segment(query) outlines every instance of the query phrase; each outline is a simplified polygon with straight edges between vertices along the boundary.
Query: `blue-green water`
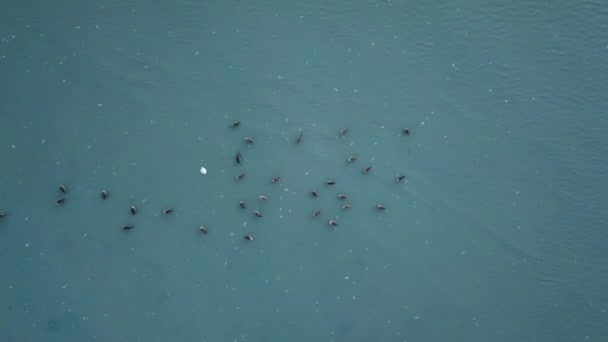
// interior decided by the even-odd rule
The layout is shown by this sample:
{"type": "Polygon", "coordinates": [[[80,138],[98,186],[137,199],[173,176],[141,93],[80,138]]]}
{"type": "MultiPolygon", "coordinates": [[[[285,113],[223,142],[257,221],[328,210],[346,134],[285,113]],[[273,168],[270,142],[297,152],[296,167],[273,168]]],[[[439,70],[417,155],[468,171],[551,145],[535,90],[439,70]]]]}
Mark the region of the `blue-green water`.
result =
{"type": "Polygon", "coordinates": [[[503,2],[234,2],[58,2],[26,1],[4,6],[0,14],[0,210],[9,214],[0,220],[0,341],[606,341],[608,337],[608,217],[604,200],[608,195],[608,115],[608,9],[601,2],[508,4],[503,2]],[[55,206],[61,183],[69,186],[66,204],[55,206]],[[342,211],[338,193],[348,194],[351,210],[342,211]],[[409,175],[406,184],[393,181],[398,172],[409,175]],[[243,166],[233,162],[237,150],[245,156],[243,166]],[[164,207],[175,207],[174,216],[159,215],[164,207]],[[341,223],[335,231],[326,224],[333,217],[341,223]],[[384,213],[373,209],[376,202],[388,206],[384,213]],[[344,161],[351,154],[360,157],[353,165],[344,161]],[[254,146],[244,145],[246,135],[257,140],[254,146]],[[98,196],[105,188],[111,195],[105,202],[98,196]],[[139,207],[137,216],[129,215],[130,204],[139,207]],[[235,130],[227,126],[237,119],[243,123],[235,130]],[[339,128],[351,129],[344,138],[337,135],[339,128]],[[248,174],[241,183],[233,178],[240,172],[248,174]],[[251,215],[255,207],[264,213],[261,219],[251,215]],[[321,208],[323,217],[313,219],[312,212],[321,208]],[[332,188],[322,183],[331,178],[338,183],[332,188]],[[124,224],[136,225],[130,232],[120,230],[124,224]],[[374,166],[368,175],[360,171],[366,165],[374,166]],[[239,209],[238,200],[247,202],[247,210],[239,209]],[[294,144],[301,132],[305,141],[294,144]],[[280,184],[269,181],[279,174],[280,184]],[[411,136],[400,134],[408,126],[411,136]]]}

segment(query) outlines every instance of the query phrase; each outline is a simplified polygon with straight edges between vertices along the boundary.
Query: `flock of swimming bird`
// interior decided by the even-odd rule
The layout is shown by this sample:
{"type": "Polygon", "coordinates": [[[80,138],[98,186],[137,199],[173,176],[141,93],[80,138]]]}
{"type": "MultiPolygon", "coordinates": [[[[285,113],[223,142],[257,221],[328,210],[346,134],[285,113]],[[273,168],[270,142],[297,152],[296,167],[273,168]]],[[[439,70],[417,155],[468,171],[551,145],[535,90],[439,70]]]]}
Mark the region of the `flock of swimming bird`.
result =
{"type": "MultiPolygon", "coordinates": [[[[59,184],[59,190],[62,196],[54,202],[56,206],[62,205],[67,201],[68,187],[64,184],[59,184]]],[[[235,156],[236,163],[240,165],[243,161],[243,155],[238,151],[235,156]]],[[[102,190],[100,196],[102,200],[107,200],[110,195],[107,190],[102,190]]],[[[395,181],[399,183],[407,179],[406,175],[401,174],[396,176],[395,181]]],[[[302,143],[304,138],[303,133],[300,133],[295,140],[296,145],[302,143]]],[[[165,208],[162,212],[163,215],[170,215],[174,212],[174,208],[165,208]]],[[[330,219],[327,224],[335,227],[340,224],[336,219],[330,219]]],[[[235,121],[230,124],[231,128],[236,129],[241,125],[241,121],[235,121]]],[[[249,137],[244,138],[245,143],[251,145],[255,144],[255,140],[249,137]]],[[[339,135],[344,136],[349,132],[348,128],[339,129],[339,135]]],[[[357,160],[357,156],[349,156],[345,162],[352,163],[357,160]]],[[[365,175],[372,170],[372,166],[367,166],[361,170],[365,175]]],[[[238,181],[244,179],[246,173],[240,173],[234,178],[238,181]]],[[[123,230],[130,230],[134,228],[134,224],[127,224],[122,227],[123,230]]],[[[133,204],[130,208],[131,215],[136,215],[138,210],[133,204]]],[[[272,183],[280,183],[281,176],[276,176],[271,179],[272,183]]],[[[382,204],[375,204],[375,208],[381,211],[387,208],[382,204]]],[[[10,213],[0,210],[0,219],[7,217],[10,213]]],[[[341,200],[348,200],[347,194],[340,194],[336,197],[341,200]]],[[[244,235],[243,238],[248,241],[254,241],[253,235],[244,235]]],[[[314,217],[320,217],[322,213],[319,209],[311,214],[314,217]]],[[[239,203],[240,208],[247,209],[246,203],[242,199],[239,203]]],[[[409,127],[402,130],[404,136],[409,136],[410,132],[409,127]]],[[[262,217],[262,213],[255,209],[252,214],[257,217],[262,217]]],[[[333,180],[327,180],[324,184],[331,186],[337,183],[333,180]]],[[[208,230],[204,225],[199,228],[202,233],[207,234],[208,230]]],[[[351,208],[351,204],[344,204],[342,207],[343,211],[351,208]]],[[[318,197],[317,191],[313,189],[310,194],[314,198],[318,197]]],[[[266,196],[262,195],[258,198],[262,201],[269,200],[266,196]]]]}

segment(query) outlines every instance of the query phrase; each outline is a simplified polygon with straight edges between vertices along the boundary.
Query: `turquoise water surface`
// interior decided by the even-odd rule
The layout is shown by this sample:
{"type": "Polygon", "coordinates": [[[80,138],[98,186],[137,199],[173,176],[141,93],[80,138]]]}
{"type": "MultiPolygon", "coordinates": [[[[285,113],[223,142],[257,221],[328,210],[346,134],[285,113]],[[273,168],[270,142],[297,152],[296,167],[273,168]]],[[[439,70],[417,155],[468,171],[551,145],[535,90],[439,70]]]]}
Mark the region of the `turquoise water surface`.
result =
{"type": "Polygon", "coordinates": [[[608,163],[608,8],[600,2],[515,3],[472,1],[427,2],[227,1],[127,2],[113,1],[25,1],[6,5],[0,15],[0,211],[8,215],[0,219],[0,341],[608,341],[608,216],[606,208],[608,163]],[[242,166],[234,161],[238,151],[244,156],[242,166]],[[407,175],[406,182],[394,182],[397,174],[407,175]],[[135,217],[128,212],[131,204],[139,208],[135,217]],[[172,215],[161,215],[164,208],[175,208],[172,215]],[[102,190],[110,192],[105,202],[99,197],[102,190]],[[66,195],[59,191],[60,183],[69,187],[66,195]]]}

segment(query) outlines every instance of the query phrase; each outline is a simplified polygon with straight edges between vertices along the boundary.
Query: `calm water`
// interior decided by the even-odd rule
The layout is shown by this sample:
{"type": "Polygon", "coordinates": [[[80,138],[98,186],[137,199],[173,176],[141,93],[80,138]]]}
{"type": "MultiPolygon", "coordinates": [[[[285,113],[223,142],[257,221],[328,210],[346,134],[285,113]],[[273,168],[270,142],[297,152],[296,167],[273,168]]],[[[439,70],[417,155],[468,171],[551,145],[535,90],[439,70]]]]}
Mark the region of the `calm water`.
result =
{"type": "Polygon", "coordinates": [[[27,1],[5,6],[0,16],[0,209],[10,215],[0,219],[0,341],[606,341],[608,337],[608,215],[605,209],[608,141],[608,60],[608,9],[599,3],[510,5],[503,2],[292,2],[199,1],[163,3],[110,1],[27,1]],[[66,183],[70,189],[63,207],[52,204],[61,196],[57,185],[66,183]],[[348,194],[352,210],[342,211],[338,193],[348,194]],[[175,208],[174,216],[159,215],[166,206],[175,208]],[[393,181],[400,172],[408,176],[406,184],[393,181]],[[240,167],[233,160],[239,150],[245,159],[240,167]],[[340,221],[337,231],[328,227],[328,219],[340,221]],[[111,194],[105,202],[98,197],[103,188],[111,194]],[[227,127],[235,119],[243,122],[237,130],[227,127]],[[353,165],[344,161],[351,154],[360,157],[353,165]],[[257,140],[254,146],[244,145],[246,135],[257,140]],[[337,135],[339,128],[351,129],[344,138],[337,135]],[[233,178],[240,172],[248,174],[241,183],[233,178]],[[375,211],[375,203],[385,204],[387,211],[375,211]],[[140,209],[135,217],[129,214],[131,204],[140,209]],[[322,183],[331,178],[338,183],[332,188],[322,183]],[[297,146],[294,139],[302,132],[305,140],[297,146]],[[257,207],[265,216],[256,219],[252,213],[257,207]],[[311,218],[315,209],[324,211],[321,218],[311,218]],[[136,225],[130,232],[120,230],[124,224],[136,225]],[[368,175],[360,171],[366,165],[374,166],[368,175]],[[247,202],[247,210],[239,209],[238,200],[247,202]],[[280,184],[269,181],[279,174],[280,184]],[[203,224],[210,234],[198,232],[203,224]],[[411,136],[400,134],[408,126],[411,136]]]}

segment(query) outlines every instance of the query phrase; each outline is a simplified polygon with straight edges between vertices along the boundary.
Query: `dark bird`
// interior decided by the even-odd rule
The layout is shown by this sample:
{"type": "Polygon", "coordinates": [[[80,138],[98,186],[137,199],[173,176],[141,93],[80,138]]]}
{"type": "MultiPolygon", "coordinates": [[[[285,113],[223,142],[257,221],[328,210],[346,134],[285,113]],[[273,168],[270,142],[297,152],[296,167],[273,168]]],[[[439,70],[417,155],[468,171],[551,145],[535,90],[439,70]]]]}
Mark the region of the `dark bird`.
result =
{"type": "Polygon", "coordinates": [[[60,186],[59,184],[59,189],[62,193],[67,194],[68,192],[68,190],[66,186],[62,184],[60,186]]]}
{"type": "Polygon", "coordinates": [[[384,205],[380,204],[376,204],[376,209],[379,210],[385,210],[386,208],[384,205]]]}
{"type": "Polygon", "coordinates": [[[262,214],[258,211],[257,210],[252,213],[257,217],[262,217],[262,214]]]}
{"type": "Polygon", "coordinates": [[[246,235],[243,237],[245,240],[252,241],[254,240],[253,236],[249,235],[246,235]]]}
{"type": "Polygon", "coordinates": [[[410,135],[410,131],[409,128],[404,128],[403,131],[404,135],[410,135]]]}
{"type": "Polygon", "coordinates": [[[63,204],[66,200],[66,198],[62,198],[58,199],[55,203],[55,205],[59,205],[63,204]]]}
{"type": "Polygon", "coordinates": [[[348,196],[343,194],[339,194],[338,197],[339,199],[343,200],[348,198],[348,196]]]}
{"type": "Polygon", "coordinates": [[[321,215],[321,211],[319,210],[317,211],[315,211],[312,215],[313,217],[317,217],[321,215]]]}
{"type": "Polygon", "coordinates": [[[334,226],[338,226],[338,222],[334,220],[330,220],[329,223],[329,225],[334,226]]]}
{"type": "Polygon", "coordinates": [[[303,138],[303,133],[300,133],[296,140],[296,144],[300,144],[302,142],[303,138]]]}
{"type": "Polygon", "coordinates": [[[348,128],[344,128],[339,131],[340,135],[344,136],[349,130],[348,128]]]}
{"type": "Polygon", "coordinates": [[[240,121],[236,121],[230,124],[231,129],[232,128],[236,128],[240,125],[240,121]]]}
{"type": "Polygon", "coordinates": [[[255,142],[252,138],[248,137],[244,138],[244,139],[247,144],[254,144],[255,142]]]}
{"type": "Polygon", "coordinates": [[[236,180],[241,180],[245,177],[245,173],[240,173],[242,174],[238,174],[236,177],[235,176],[236,180]]]}
{"type": "Polygon", "coordinates": [[[121,228],[124,230],[129,230],[135,227],[133,226],[135,225],[130,224],[128,225],[126,225],[121,228]]]}
{"type": "Polygon", "coordinates": [[[343,208],[341,209],[346,210],[351,208],[351,205],[347,204],[346,204],[341,207],[343,208]]]}
{"type": "Polygon", "coordinates": [[[334,181],[326,181],[325,183],[328,185],[334,185],[337,183],[334,181]]]}
{"type": "Polygon", "coordinates": [[[362,171],[364,173],[368,173],[372,168],[372,166],[367,166],[369,167],[365,167],[362,171]]]}
{"type": "Polygon", "coordinates": [[[406,178],[406,176],[404,175],[398,175],[395,180],[397,181],[395,182],[400,182],[406,178]]]}
{"type": "Polygon", "coordinates": [[[263,201],[267,201],[268,199],[266,196],[262,195],[261,196],[260,194],[259,199],[263,201]]]}
{"type": "Polygon", "coordinates": [[[355,156],[351,156],[347,158],[348,163],[349,162],[353,162],[357,160],[357,157],[355,156]]]}
{"type": "Polygon", "coordinates": [[[170,208],[166,208],[168,209],[164,209],[162,213],[165,215],[173,213],[174,210],[170,208]]]}
{"type": "Polygon", "coordinates": [[[236,162],[237,164],[241,164],[242,162],[242,157],[241,153],[237,153],[235,157],[236,162]]]}
{"type": "Polygon", "coordinates": [[[272,182],[274,183],[278,183],[280,181],[280,177],[278,176],[276,176],[272,178],[272,182]]]}
{"type": "Polygon", "coordinates": [[[101,193],[101,197],[103,200],[107,199],[107,198],[109,195],[107,191],[105,190],[104,189],[101,193]]]}
{"type": "Polygon", "coordinates": [[[207,227],[201,226],[200,225],[199,229],[202,233],[207,234],[208,232],[206,228],[207,227]]]}
{"type": "Polygon", "coordinates": [[[135,206],[131,206],[130,209],[131,214],[134,215],[137,213],[137,208],[135,206]]]}
{"type": "Polygon", "coordinates": [[[239,204],[242,209],[246,209],[246,205],[243,201],[239,201],[239,204]]]}
{"type": "Polygon", "coordinates": [[[8,216],[8,213],[1,211],[0,212],[0,218],[2,218],[8,216]]]}
{"type": "Polygon", "coordinates": [[[314,198],[318,197],[318,195],[316,191],[317,190],[313,190],[311,193],[313,197],[316,197],[314,198]]]}

